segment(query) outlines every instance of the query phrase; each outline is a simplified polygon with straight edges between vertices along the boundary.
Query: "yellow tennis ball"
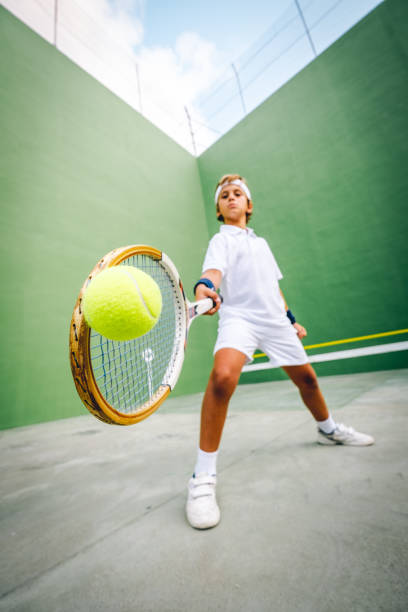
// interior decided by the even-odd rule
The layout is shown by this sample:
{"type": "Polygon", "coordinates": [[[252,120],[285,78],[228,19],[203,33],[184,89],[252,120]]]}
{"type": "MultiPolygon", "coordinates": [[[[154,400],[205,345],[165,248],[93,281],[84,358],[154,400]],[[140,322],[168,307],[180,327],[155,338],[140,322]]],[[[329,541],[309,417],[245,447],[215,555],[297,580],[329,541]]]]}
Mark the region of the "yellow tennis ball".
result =
{"type": "Polygon", "coordinates": [[[85,319],[89,326],[102,335],[111,340],[125,341],[144,335],[154,327],[160,317],[162,306],[162,297],[159,287],[152,277],[135,267],[123,265],[119,265],[107,269],[96,275],[85,291],[82,302],[82,307],[85,319]]]}

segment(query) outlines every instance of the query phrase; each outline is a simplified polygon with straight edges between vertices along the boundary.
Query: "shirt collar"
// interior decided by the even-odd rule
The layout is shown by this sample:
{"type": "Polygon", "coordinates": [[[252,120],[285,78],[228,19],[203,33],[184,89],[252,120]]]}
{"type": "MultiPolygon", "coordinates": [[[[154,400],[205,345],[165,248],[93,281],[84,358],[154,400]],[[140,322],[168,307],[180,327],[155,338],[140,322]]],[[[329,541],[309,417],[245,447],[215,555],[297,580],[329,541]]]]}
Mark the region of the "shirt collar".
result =
{"type": "Polygon", "coordinates": [[[253,229],[248,227],[244,229],[236,226],[228,225],[223,224],[220,228],[220,232],[224,232],[229,233],[232,235],[247,235],[252,237],[256,237],[256,235],[253,229]]]}

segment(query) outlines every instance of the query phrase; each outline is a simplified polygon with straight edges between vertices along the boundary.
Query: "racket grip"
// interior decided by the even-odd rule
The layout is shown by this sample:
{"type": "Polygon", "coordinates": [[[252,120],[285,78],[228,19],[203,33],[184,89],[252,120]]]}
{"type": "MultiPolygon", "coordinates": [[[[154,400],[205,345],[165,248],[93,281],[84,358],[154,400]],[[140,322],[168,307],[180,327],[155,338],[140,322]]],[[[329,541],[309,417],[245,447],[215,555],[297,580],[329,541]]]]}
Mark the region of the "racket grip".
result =
{"type": "Polygon", "coordinates": [[[208,297],[197,301],[190,305],[193,307],[195,316],[204,314],[210,310],[214,307],[215,303],[212,298],[208,297]]]}
{"type": "MultiPolygon", "coordinates": [[[[189,304],[189,316],[191,320],[197,316],[204,314],[216,306],[217,302],[210,297],[208,297],[189,304]]],[[[221,302],[224,300],[220,294],[220,296],[221,302]]]]}

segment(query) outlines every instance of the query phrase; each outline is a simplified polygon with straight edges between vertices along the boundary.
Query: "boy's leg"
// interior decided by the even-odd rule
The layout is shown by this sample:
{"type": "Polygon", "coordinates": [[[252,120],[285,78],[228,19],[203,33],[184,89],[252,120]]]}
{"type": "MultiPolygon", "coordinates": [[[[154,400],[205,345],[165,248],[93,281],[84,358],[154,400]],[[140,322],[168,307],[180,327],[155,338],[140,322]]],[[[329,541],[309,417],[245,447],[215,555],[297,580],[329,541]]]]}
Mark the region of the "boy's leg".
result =
{"type": "Polygon", "coordinates": [[[309,409],[318,424],[318,442],[322,444],[331,445],[341,444],[355,446],[368,446],[374,444],[374,438],[369,435],[357,432],[352,428],[339,423],[334,422],[328,410],[322,393],[319,387],[317,377],[310,363],[299,366],[284,366],[283,368],[299,389],[300,393],[305,404],[309,409]]]}
{"type": "Polygon", "coordinates": [[[216,352],[214,359],[214,364],[203,400],[201,414],[200,443],[200,449],[208,453],[217,451],[219,446],[230,399],[238,383],[242,368],[247,360],[246,355],[240,351],[230,348],[223,348],[216,352]]]}
{"type": "Polygon", "coordinates": [[[321,422],[327,420],[330,415],[324,398],[319,386],[316,374],[310,363],[298,366],[283,366],[284,370],[299,389],[302,399],[312,414],[316,421],[321,422]]]}
{"type": "Polygon", "coordinates": [[[194,474],[189,482],[186,508],[187,518],[190,524],[197,529],[207,529],[218,524],[220,517],[220,511],[216,499],[215,491],[216,483],[216,459],[230,399],[237,385],[242,368],[246,360],[246,355],[235,349],[225,348],[220,350],[215,354],[214,363],[202,404],[201,419],[200,445],[194,474]]]}

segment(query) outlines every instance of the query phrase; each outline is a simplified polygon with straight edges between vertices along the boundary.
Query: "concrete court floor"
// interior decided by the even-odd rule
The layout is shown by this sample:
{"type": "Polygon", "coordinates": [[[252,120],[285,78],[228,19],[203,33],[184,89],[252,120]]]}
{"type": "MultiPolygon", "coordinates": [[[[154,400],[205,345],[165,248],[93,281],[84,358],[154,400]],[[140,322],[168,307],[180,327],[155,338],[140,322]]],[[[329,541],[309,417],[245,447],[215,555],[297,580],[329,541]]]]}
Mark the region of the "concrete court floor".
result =
{"type": "Polygon", "coordinates": [[[172,398],[147,420],[128,429],[104,425],[89,415],[1,432],[0,443],[2,473],[1,496],[1,559],[0,610],[40,612],[101,611],[145,612],[190,611],[309,612],[377,611],[392,612],[408,610],[408,553],[407,458],[408,369],[323,378],[319,380],[335,418],[376,436],[376,445],[367,448],[325,447],[315,444],[315,427],[290,381],[240,386],[232,402],[220,454],[218,496],[223,518],[217,528],[206,531],[193,530],[184,518],[185,490],[195,457],[201,395],[172,398]]]}

